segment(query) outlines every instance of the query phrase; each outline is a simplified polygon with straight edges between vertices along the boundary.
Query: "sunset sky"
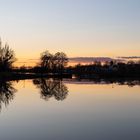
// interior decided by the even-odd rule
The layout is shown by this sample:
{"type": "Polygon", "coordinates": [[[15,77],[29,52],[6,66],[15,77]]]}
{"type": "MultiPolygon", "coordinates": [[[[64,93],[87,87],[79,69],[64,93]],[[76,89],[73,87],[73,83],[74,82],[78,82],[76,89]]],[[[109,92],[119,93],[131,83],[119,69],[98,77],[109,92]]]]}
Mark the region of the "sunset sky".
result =
{"type": "Polygon", "coordinates": [[[105,56],[113,57],[120,56],[140,56],[140,0],[0,0],[0,35],[3,41],[4,42],[8,42],[9,46],[14,49],[16,53],[16,57],[20,60],[31,59],[35,59],[39,57],[41,52],[47,49],[48,50],[53,53],[58,51],[62,51],[66,53],[69,57],[86,56],[96,57],[105,56]]]}

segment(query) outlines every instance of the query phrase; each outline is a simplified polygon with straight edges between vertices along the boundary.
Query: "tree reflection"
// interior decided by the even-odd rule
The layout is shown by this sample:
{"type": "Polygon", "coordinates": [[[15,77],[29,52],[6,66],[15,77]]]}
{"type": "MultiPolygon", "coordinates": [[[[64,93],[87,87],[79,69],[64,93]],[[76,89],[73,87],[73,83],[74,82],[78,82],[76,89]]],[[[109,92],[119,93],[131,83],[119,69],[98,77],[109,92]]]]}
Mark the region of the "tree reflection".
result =
{"type": "Polygon", "coordinates": [[[108,79],[110,78],[102,79],[99,78],[95,79],[74,79],[70,81],[74,83],[74,82],[78,83],[76,82],[87,84],[111,84],[122,85],[126,85],[130,87],[139,86],[140,86],[140,79],[139,78],[135,79],[129,78],[130,79],[126,78],[128,79],[122,78],[118,78],[110,79],[112,78],[108,79]]]}
{"type": "Polygon", "coordinates": [[[14,96],[14,94],[16,91],[16,89],[12,87],[12,82],[8,81],[0,81],[0,112],[2,108],[3,103],[6,107],[8,105],[11,100],[13,100],[14,96]]]}
{"type": "Polygon", "coordinates": [[[41,98],[45,99],[43,100],[47,100],[52,97],[53,97],[57,100],[60,101],[61,99],[61,101],[65,99],[66,98],[68,93],[68,89],[61,80],[57,80],[51,79],[47,80],[43,79],[37,79],[33,80],[33,82],[39,89],[40,87],[41,98]]]}

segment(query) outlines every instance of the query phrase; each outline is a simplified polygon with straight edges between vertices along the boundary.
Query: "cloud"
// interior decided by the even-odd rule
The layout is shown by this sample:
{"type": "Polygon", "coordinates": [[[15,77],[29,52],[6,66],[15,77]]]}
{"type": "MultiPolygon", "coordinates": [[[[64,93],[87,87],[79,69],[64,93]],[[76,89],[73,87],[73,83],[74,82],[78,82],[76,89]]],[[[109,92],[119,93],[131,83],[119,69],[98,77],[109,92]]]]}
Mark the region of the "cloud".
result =
{"type": "Polygon", "coordinates": [[[122,56],[121,57],[117,57],[117,58],[126,59],[140,59],[140,56],[130,56],[126,57],[122,56]]]}
{"type": "Polygon", "coordinates": [[[115,59],[108,57],[75,57],[73,58],[69,58],[70,62],[77,63],[91,63],[97,61],[103,62],[107,62],[108,60],[108,62],[113,60],[121,62],[119,61],[124,61],[121,59],[115,59]]]}

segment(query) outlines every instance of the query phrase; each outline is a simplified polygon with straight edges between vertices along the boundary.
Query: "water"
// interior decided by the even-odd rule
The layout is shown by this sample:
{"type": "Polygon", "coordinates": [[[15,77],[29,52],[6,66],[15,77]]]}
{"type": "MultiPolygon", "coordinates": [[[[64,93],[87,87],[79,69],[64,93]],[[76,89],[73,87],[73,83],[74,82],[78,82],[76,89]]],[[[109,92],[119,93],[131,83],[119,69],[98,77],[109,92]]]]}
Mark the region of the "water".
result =
{"type": "Polygon", "coordinates": [[[62,81],[49,79],[51,80],[30,80],[15,82],[0,82],[0,111],[0,140],[68,140],[140,140],[140,86],[138,81],[133,83],[129,82],[121,83],[100,82],[67,80],[62,81]]]}

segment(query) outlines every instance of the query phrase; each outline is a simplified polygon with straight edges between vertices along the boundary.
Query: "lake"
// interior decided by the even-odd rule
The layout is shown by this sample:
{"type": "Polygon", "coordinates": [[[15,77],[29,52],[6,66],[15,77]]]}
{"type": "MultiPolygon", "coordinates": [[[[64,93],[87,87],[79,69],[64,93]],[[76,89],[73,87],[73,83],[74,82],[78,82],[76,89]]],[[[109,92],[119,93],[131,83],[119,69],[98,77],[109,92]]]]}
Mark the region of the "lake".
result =
{"type": "Polygon", "coordinates": [[[18,81],[8,82],[4,81],[0,82],[0,140],[68,140],[140,140],[140,82],[136,81],[131,82],[129,81],[121,82],[95,81],[85,80],[79,81],[74,79],[72,80],[62,80],[64,81],[57,80],[47,79],[49,80],[41,79],[36,79],[32,80],[18,81]]]}

